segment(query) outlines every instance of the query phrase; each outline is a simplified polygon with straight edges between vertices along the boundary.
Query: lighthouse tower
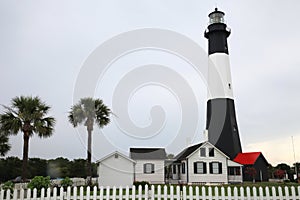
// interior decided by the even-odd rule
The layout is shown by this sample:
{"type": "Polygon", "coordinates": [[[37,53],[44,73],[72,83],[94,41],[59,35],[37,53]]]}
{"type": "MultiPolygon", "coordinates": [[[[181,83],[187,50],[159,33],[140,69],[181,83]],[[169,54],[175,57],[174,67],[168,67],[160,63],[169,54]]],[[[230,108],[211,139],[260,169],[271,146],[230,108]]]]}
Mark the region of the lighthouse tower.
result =
{"type": "Polygon", "coordinates": [[[224,13],[215,8],[215,11],[209,14],[209,25],[205,31],[204,35],[208,40],[209,67],[208,70],[208,90],[207,113],[206,129],[208,130],[208,141],[214,145],[232,159],[234,159],[238,153],[242,152],[238,129],[236,118],[233,94],[232,87],[232,83],[230,70],[229,55],[227,42],[227,38],[230,34],[230,30],[224,22],[224,13]]]}

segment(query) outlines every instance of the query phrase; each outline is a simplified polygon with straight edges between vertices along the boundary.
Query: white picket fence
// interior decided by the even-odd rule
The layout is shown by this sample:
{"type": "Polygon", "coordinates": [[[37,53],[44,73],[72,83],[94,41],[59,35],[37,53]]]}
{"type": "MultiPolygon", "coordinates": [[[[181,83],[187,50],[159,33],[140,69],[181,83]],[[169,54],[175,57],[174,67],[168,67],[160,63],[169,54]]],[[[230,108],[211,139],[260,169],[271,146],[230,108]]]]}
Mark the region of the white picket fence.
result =
{"type": "Polygon", "coordinates": [[[78,187],[71,188],[69,187],[65,192],[63,188],[42,189],[39,196],[36,188],[32,191],[29,189],[25,191],[24,189],[11,191],[9,190],[5,191],[1,190],[0,195],[0,200],[300,200],[300,186],[296,187],[268,187],[264,188],[260,187],[259,188],[253,187],[234,187],[233,189],[229,187],[209,187],[199,186],[201,187],[184,186],[181,188],[178,186],[160,186],[154,187],[153,185],[150,187],[146,186],[144,191],[140,185],[137,189],[135,186],[131,187],[121,188],[114,187],[112,188],[108,187],[94,188],[87,187],[85,192],[83,187],[77,188],[78,187]]]}

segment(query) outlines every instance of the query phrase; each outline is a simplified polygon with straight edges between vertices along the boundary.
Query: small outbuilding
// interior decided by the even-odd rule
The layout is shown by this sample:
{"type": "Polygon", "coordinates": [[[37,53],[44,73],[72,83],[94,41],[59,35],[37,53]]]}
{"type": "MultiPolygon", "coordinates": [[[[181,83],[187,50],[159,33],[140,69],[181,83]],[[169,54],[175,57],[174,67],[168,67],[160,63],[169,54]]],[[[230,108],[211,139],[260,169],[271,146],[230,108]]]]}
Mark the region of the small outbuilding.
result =
{"type": "Polygon", "coordinates": [[[243,153],[239,153],[234,160],[234,161],[243,165],[244,166],[243,175],[243,180],[246,181],[252,181],[254,176],[255,181],[268,181],[268,163],[267,161],[261,152],[247,152],[243,153]],[[254,172],[254,174],[247,173],[247,171],[250,171],[249,168],[255,169],[254,172]]]}
{"type": "Polygon", "coordinates": [[[134,173],[135,169],[136,161],[133,160],[117,151],[112,153],[97,161],[98,165],[98,183],[99,187],[102,186],[108,186],[112,187],[114,186],[118,187],[121,186],[125,187],[128,186],[132,186],[134,181],[134,173]]]}

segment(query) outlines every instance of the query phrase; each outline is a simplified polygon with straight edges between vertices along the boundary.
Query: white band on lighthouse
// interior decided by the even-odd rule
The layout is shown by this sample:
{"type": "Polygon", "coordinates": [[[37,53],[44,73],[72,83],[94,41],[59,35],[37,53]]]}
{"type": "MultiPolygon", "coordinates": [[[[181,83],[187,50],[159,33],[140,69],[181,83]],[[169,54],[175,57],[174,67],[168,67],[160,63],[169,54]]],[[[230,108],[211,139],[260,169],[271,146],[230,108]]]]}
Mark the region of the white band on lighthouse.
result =
{"type": "Polygon", "coordinates": [[[208,100],[213,99],[222,98],[226,98],[233,99],[233,95],[232,84],[230,68],[229,55],[224,53],[214,53],[210,55],[209,54],[208,73],[208,100]]]}

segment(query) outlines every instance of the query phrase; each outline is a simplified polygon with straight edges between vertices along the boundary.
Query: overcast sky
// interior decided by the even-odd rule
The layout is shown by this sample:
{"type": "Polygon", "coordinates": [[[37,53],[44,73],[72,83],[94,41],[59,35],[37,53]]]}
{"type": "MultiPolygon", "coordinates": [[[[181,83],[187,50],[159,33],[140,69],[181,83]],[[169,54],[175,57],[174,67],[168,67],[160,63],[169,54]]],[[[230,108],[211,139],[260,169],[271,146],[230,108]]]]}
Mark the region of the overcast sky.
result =
{"type": "MultiPolygon", "coordinates": [[[[55,158],[60,156],[71,158],[86,158],[86,133],[84,128],[75,129],[68,123],[67,114],[72,104],[77,103],[76,94],[78,81],[84,72],[84,68],[92,53],[102,59],[108,59],[105,54],[98,54],[107,43],[110,51],[119,47],[112,44],[119,36],[123,37],[125,33],[146,28],[150,29],[171,31],[175,39],[181,35],[193,42],[207,52],[207,40],[202,36],[208,22],[208,15],[216,5],[226,14],[224,19],[233,32],[228,39],[236,110],[239,130],[243,151],[262,151],[268,161],[274,165],[283,162],[291,164],[294,160],[292,141],[293,135],[296,160],[300,161],[300,59],[299,52],[300,40],[299,1],[240,1],[226,0],[206,1],[192,0],[188,1],[160,0],[144,1],[139,0],[99,1],[25,1],[1,0],[0,5],[0,104],[9,105],[12,97],[23,95],[37,95],[52,107],[51,113],[57,120],[54,135],[48,139],[40,139],[34,136],[30,141],[30,157],[55,158]]],[[[205,125],[206,103],[205,72],[197,73],[192,65],[187,62],[180,55],[161,50],[142,48],[137,51],[126,52],[121,56],[110,61],[109,65],[98,67],[105,70],[97,78],[95,83],[85,77],[87,85],[92,84],[93,97],[102,98],[113,110],[116,115],[109,126],[101,130],[95,128],[93,139],[93,161],[97,160],[109,153],[116,150],[126,153],[131,146],[157,146],[166,147],[169,153],[177,153],[187,145],[202,141],[205,125]],[[156,84],[156,81],[165,81],[146,70],[139,77],[137,69],[146,65],[150,65],[161,74],[166,73],[166,82],[156,84]],[[115,112],[118,106],[125,106],[128,112],[127,116],[115,112]],[[118,96],[113,92],[122,91],[124,84],[128,90],[133,89],[130,93],[118,96]],[[135,87],[123,83],[133,78],[138,78],[135,87]],[[155,122],[162,127],[156,129],[145,129],[155,122]],[[127,129],[121,127],[129,121],[136,125],[127,129]],[[179,81],[177,85],[167,86],[169,79],[179,81]],[[172,142],[181,137],[184,131],[184,137],[180,144],[172,142]],[[142,83],[144,78],[153,83],[142,83]],[[133,72],[136,76],[125,75],[133,72]],[[187,113],[191,118],[186,118],[187,113]]],[[[22,156],[22,135],[10,137],[12,148],[8,156],[22,156]]],[[[160,46],[168,34],[156,36],[160,46]]],[[[172,45],[179,47],[187,43],[176,39],[172,45]]],[[[134,39],[122,43],[136,43],[134,39]]],[[[203,58],[204,53],[199,51],[199,57],[203,58]]],[[[93,70],[86,73],[93,75],[93,70]]],[[[153,36],[146,31],[146,35],[153,36]]]]}

